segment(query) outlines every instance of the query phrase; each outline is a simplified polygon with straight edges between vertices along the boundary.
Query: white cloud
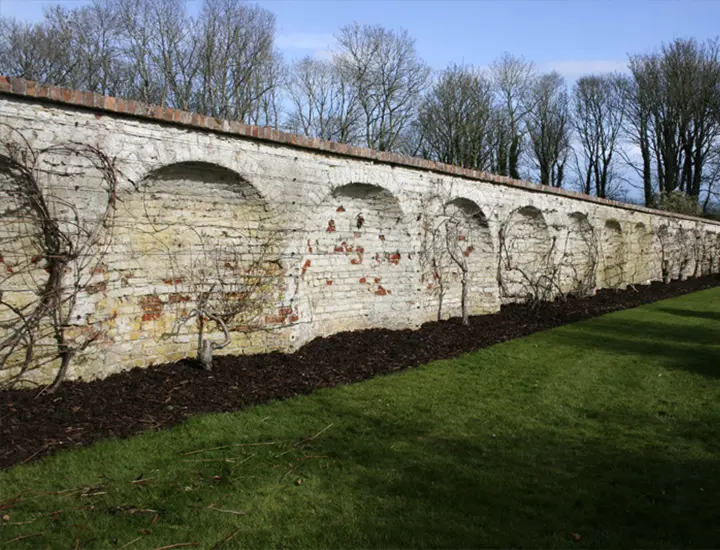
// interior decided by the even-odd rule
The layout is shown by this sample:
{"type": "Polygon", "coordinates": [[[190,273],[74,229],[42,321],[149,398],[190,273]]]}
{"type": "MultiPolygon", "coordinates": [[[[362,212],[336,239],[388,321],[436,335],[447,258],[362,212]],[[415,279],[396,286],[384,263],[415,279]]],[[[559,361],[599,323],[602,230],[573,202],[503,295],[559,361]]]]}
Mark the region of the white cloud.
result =
{"type": "Polygon", "coordinates": [[[584,75],[617,72],[623,73],[628,71],[628,64],[626,59],[614,59],[598,60],[589,59],[585,60],[559,60],[541,64],[539,68],[543,72],[555,71],[571,81],[584,75]]]}

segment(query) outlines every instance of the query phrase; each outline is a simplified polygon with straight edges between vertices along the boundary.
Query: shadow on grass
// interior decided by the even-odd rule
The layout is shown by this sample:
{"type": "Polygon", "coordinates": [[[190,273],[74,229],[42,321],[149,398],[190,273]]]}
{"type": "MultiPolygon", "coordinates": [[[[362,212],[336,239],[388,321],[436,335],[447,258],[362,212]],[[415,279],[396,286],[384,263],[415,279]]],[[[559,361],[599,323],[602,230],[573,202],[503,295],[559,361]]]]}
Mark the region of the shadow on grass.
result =
{"type": "MultiPolygon", "coordinates": [[[[701,374],[713,378],[720,377],[720,325],[716,328],[670,325],[660,321],[645,321],[611,318],[596,319],[592,322],[575,325],[549,335],[550,338],[562,344],[595,349],[624,354],[633,354],[655,357],[667,366],[701,374]]],[[[693,314],[702,312],[687,312],[693,314]]]]}
{"type": "Polygon", "coordinates": [[[715,320],[716,321],[720,321],[720,312],[706,311],[700,311],[687,309],[668,307],[657,307],[655,310],[683,317],[715,320]]]}
{"type": "MultiPolygon", "coordinates": [[[[617,441],[579,435],[569,440],[566,432],[540,431],[514,433],[499,425],[497,437],[453,437],[426,429],[409,419],[382,432],[383,446],[362,437],[343,447],[344,459],[362,465],[350,493],[372,499],[371,512],[354,520],[353,530],[366,534],[363,544],[372,547],[476,548],[481,547],[525,548],[532,547],[713,547],[720,538],[720,528],[714,512],[720,492],[720,467],[716,461],[693,458],[675,460],[669,453],[616,448],[617,441]],[[581,541],[573,542],[572,533],[580,533],[581,541]]],[[[624,423],[645,423],[651,420],[623,418],[624,423]]],[[[358,414],[358,425],[367,424],[367,417],[358,414]]],[[[329,532],[328,543],[338,543],[329,532]]]]}

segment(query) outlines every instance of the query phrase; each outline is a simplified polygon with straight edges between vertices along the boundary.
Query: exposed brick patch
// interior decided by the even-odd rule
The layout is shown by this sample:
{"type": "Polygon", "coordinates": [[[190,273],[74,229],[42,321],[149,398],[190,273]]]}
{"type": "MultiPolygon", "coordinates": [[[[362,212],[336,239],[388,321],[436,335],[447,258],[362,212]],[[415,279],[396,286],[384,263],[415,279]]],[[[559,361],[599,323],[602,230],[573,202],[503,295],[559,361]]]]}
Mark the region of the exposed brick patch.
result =
{"type": "Polygon", "coordinates": [[[172,304],[185,303],[191,301],[192,297],[188,295],[180,293],[172,293],[168,295],[168,302],[172,304]]]}
{"type": "Polygon", "coordinates": [[[164,309],[164,305],[160,297],[155,294],[142,296],[139,300],[140,306],[143,312],[142,319],[143,322],[151,321],[160,318],[164,309]]]}
{"type": "Polygon", "coordinates": [[[301,279],[303,279],[303,281],[308,268],[311,266],[311,260],[307,259],[303,265],[301,272],[301,279]]]}

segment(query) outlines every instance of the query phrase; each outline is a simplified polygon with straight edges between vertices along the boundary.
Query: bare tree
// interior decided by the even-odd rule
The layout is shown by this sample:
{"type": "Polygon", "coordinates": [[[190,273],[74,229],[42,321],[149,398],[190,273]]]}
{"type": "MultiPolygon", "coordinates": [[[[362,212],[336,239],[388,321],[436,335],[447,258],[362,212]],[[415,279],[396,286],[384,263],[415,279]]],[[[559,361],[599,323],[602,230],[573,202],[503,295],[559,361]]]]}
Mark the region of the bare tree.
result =
{"type": "Polygon", "coordinates": [[[72,50],[72,37],[66,29],[52,27],[43,23],[23,23],[12,19],[0,18],[0,74],[44,82],[49,82],[59,85],[70,85],[75,64],[70,54],[72,50]]]}
{"type": "Polygon", "coordinates": [[[526,118],[532,108],[532,103],[528,100],[535,77],[535,68],[532,63],[506,53],[491,65],[491,72],[497,101],[500,108],[498,122],[499,131],[495,169],[497,173],[515,178],[520,178],[520,161],[525,133],[525,124],[526,118]]]}
{"type": "Polygon", "coordinates": [[[423,235],[420,259],[423,270],[423,282],[427,281],[427,289],[437,296],[437,320],[443,320],[446,296],[459,279],[460,285],[460,303],[462,324],[468,326],[469,320],[471,295],[470,290],[472,279],[480,276],[492,254],[492,246],[488,219],[478,205],[470,200],[455,196],[452,185],[424,199],[422,205],[423,235]]]}
{"type": "Polygon", "coordinates": [[[199,18],[188,17],[183,0],[93,0],[92,4],[72,10],[56,7],[47,11],[42,23],[27,25],[0,18],[0,72],[42,82],[113,95],[200,112],[208,115],[258,124],[278,126],[281,113],[279,92],[283,79],[282,59],[274,48],[275,18],[268,10],[237,0],[204,0],[199,18]]]}
{"type": "Polygon", "coordinates": [[[573,90],[574,102],[574,110],[573,125],[579,145],[575,158],[577,170],[582,192],[606,198],[614,194],[614,183],[619,156],[617,152],[625,119],[627,94],[625,78],[619,75],[582,76],[576,83],[573,90]]]}
{"type": "Polygon", "coordinates": [[[571,122],[569,100],[564,79],[557,73],[553,72],[539,77],[532,87],[529,95],[532,108],[529,112],[527,120],[527,126],[531,147],[531,156],[539,172],[541,184],[556,187],[561,187],[563,183],[566,162],[571,149],[571,122]]]}
{"type": "Polygon", "coordinates": [[[360,109],[356,94],[356,88],[342,78],[342,74],[335,62],[327,60],[322,60],[306,57],[292,65],[287,84],[287,90],[293,109],[286,124],[290,130],[306,136],[346,143],[358,142],[360,109]]]}
{"type": "Polygon", "coordinates": [[[200,75],[195,98],[196,110],[216,117],[249,122],[252,115],[256,112],[258,102],[280,84],[279,79],[266,77],[268,73],[276,70],[277,53],[274,49],[275,16],[263,8],[246,4],[241,0],[205,0],[199,22],[200,47],[199,52],[200,75]]]}
{"type": "Polygon", "coordinates": [[[339,48],[335,55],[335,61],[341,72],[341,78],[353,88],[352,94],[356,97],[361,110],[364,133],[363,143],[371,148],[382,151],[394,151],[400,146],[402,136],[415,116],[422,92],[427,87],[430,70],[417,54],[413,40],[406,31],[396,32],[380,26],[361,25],[357,23],[341,28],[337,38],[339,48]]]}
{"type": "Polygon", "coordinates": [[[107,0],[97,0],[90,5],[68,11],[60,6],[54,6],[45,12],[44,25],[58,35],[67,37],[67,42],[64,47],[70,72],[66,84],[71,87],[108,95],[126,94],[130,91],[127,85],[127,63],[123,60],[120,45],[121,26],[116,6],[107,0]]]}
{"type": "MultiPolygon", "coordinates": [[[[213,352],[230,345],[232,324],[242,325],[244,331],[257,330],[265,327],[264,318],[268,306],[276,303],[283,271],[280,262],[278,233],[270,234],[266,240],[258,245],[248,231],[224,235],[219,239],[190,228],[198,237],[197,244],[191,254],[190,263],[175,268],[185,276],[183,292],[194,306],[191,311],[181,310],[180,322],[184,323],[193,318],[197,318],[198,341],[197,358],[205,370],[212,370],[213,352]],[[222,342],[214,341],[207,336],[207,325],[214,322],[223,332],[222,342]]],[[[170,261],[175,262],[178,258],[171,254],[170,261]]]]}
{"type": "Polygon", "coordinates": [[[419,113],[419,120],[425,142],[425,150],[430,158],[442,162],[480,170],[491,170],[496,147],[493,125],[494,114],[492,84],[482,73],[470,67],[451,65],[443,73],[422,102],[419,113]]]}
{"type": "Polygon", "coordinates": [[[716,40],[699,43],[693,39],[678,39],[652,54],[631,56],[630,63],[633,81],[630,88],[629,121],[630,136],[641,152],[642,164],[629,162],[643,178],[647,204],[653,204],[655,191],[661,195],[677,190],[697,199],[704,185],[711,185],[703,175],[708,162],[717,149],[720,135],[720,46],[716,40]]]}

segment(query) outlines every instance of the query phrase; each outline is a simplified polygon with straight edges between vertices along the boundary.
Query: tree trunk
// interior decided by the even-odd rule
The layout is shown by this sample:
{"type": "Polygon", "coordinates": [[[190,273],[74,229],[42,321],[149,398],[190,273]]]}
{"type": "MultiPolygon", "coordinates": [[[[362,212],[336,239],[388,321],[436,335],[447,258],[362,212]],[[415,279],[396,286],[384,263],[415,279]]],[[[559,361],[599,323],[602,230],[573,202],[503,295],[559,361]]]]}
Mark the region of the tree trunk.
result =
{"type": "Polygon", "coordinates": [[[469,316],[467,304],[468,290],[468,270],[463,268],[462,273],[462,284],[461,297],[462,319],[462,326],[469,326],[469,316]]]}

